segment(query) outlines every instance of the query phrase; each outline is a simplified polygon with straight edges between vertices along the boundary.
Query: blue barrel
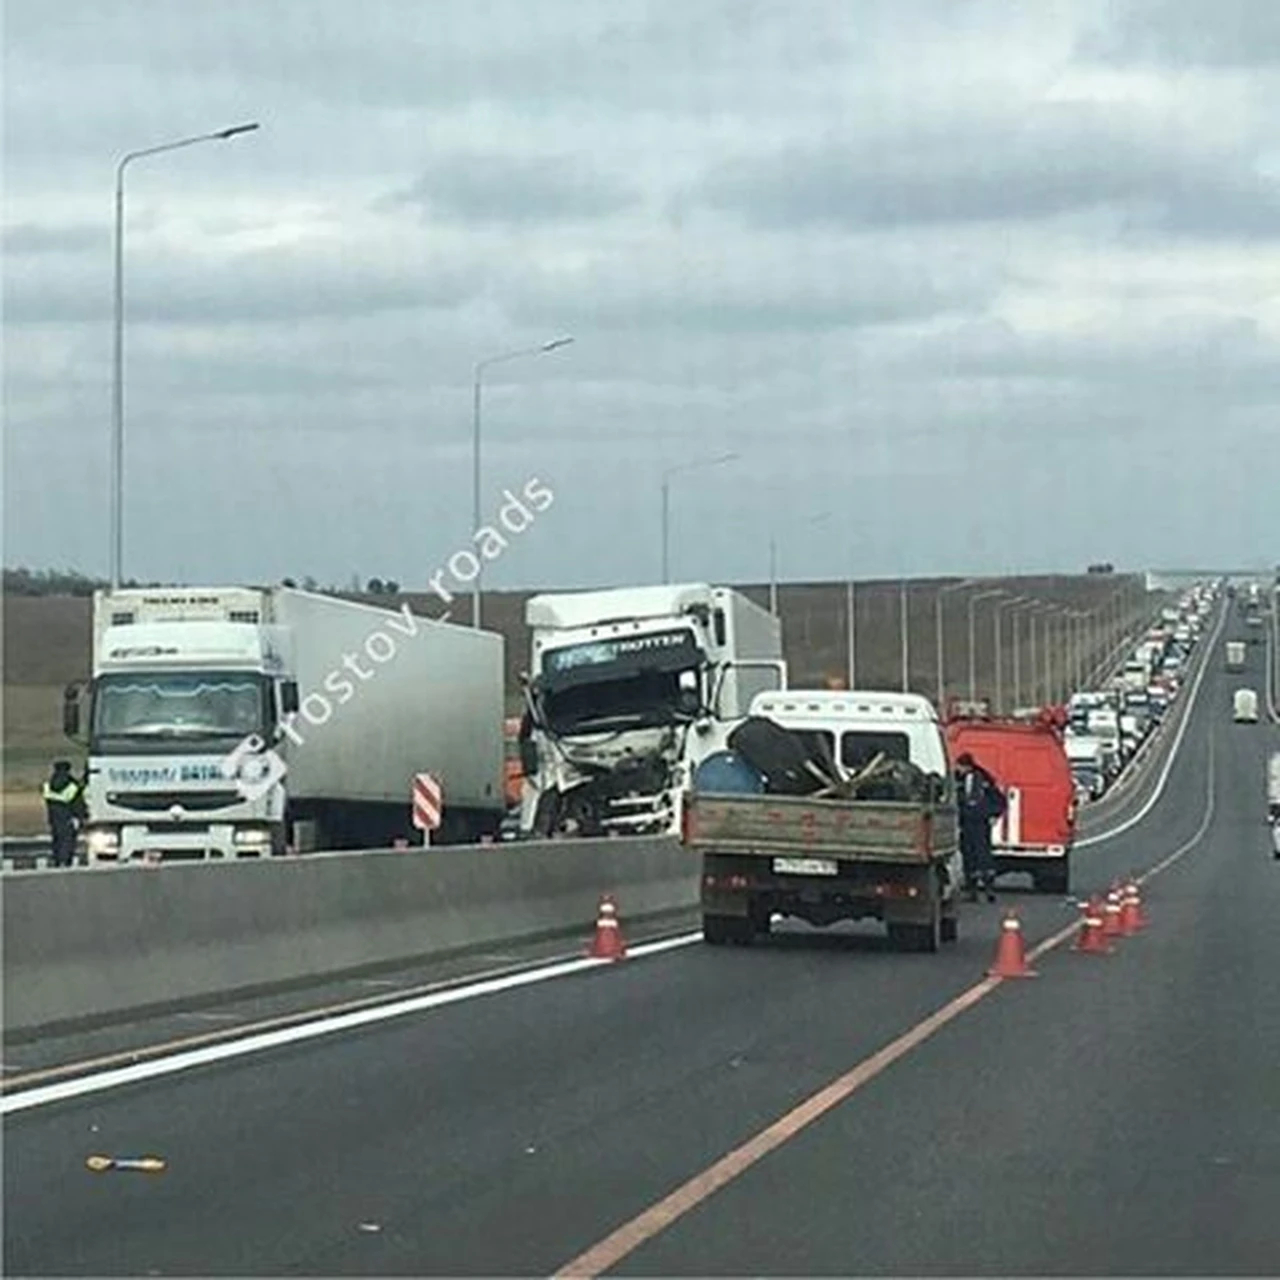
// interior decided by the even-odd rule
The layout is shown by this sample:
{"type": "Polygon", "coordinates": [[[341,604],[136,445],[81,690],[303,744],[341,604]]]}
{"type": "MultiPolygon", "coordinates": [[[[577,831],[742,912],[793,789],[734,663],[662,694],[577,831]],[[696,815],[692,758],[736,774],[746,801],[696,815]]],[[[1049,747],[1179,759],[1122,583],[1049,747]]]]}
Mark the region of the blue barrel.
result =
{"type": "Polygon", "coordinates": [[[693,786],[695,791],[710,794],[765,794],[765,778],[739,754],[729,750],[713,752],[698,765],[694,773],[693,786]]]}

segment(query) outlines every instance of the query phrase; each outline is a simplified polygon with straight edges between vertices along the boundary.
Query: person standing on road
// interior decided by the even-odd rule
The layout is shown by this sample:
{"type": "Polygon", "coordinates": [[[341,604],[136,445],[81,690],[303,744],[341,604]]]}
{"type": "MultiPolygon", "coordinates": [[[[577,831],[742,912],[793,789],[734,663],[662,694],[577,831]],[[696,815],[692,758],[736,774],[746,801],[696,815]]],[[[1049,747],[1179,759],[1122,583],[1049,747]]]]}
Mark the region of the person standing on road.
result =
{"type": "Polygon", "coordinates": [[[55,867],[71,867],[75,861],[78,825],[86,816],[82,784],[73,776],[69,760],[54,761],[50,777],[43,787],[42,796],[45,803],[52,848],[51,865],[55,867]]]}
{"type": "Polygon", "coordinates": [[[978,765],[971,754],[967,752],[957,758],[957,801],[959,814],[960,840],[967,900],[975,902],[979,891],[984,892],[988,902],[995,903],[995,870],[993,857],[991,823],[1005,814],[1006,799],[992,775],[978,765]]]}

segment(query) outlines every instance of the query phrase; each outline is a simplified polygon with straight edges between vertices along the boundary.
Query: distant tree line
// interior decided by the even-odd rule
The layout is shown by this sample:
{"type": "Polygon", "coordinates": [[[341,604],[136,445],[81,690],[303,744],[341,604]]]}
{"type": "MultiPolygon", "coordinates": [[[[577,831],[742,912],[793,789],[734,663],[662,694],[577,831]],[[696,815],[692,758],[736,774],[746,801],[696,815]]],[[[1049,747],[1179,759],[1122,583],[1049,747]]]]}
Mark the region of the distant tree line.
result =
{"type": "Polygon", "coordinates": [[[91,596],[94,590],[108,585],[107,581],[90,577],[74,570],[32,569],[20,567],[3,569],[3,595],[34,597],[54,595],[91,596]]]}
{"type": "MultiPolygon", "coordinates": [[[[41,597],[46,596],[67,596],[90,597],[96,589],[109,587],[109,582],[103,578],[92,577],[75,570],[35,569],[18,567],[3,569],[3,594],[7,596],[41,597]]],[[[363,594],[377,596],[398,596],[401,590],[400,582],[389,578],[371,577],[364,585],[363,594]]],[[[307,575],[300,579],[286,578],[282,580],[283,585],[297,587],[300,581],[302,590],[335,595],[344,593],[344,588],[332,585],[321,585],[315,577],[307,575]]],[[[122,583],[125,588],[152,588],[172,587],[180,584],[156,581],[142,581],[131,578],[122,583]]],[[[360,575],[354,575],[345,591],[354,594],[362,593],[360,575]]]]}

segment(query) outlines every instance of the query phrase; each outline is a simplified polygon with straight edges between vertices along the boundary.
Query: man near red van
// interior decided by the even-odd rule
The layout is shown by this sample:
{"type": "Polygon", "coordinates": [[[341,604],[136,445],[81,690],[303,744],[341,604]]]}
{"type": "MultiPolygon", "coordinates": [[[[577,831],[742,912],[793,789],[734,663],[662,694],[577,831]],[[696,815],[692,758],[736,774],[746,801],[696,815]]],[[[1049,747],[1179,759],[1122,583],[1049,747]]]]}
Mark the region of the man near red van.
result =
{"type": "Polygon", "coordinates": [[[976,762],[970,753],[964,752],[956,760],[957,792],[961,849],[967,901],[976,902],[979,891],[984,892],[988,902],[995,903],[995,869],[992,848],[991,824],[1005,813],[1006,800],[994,778],[976,762]]]}

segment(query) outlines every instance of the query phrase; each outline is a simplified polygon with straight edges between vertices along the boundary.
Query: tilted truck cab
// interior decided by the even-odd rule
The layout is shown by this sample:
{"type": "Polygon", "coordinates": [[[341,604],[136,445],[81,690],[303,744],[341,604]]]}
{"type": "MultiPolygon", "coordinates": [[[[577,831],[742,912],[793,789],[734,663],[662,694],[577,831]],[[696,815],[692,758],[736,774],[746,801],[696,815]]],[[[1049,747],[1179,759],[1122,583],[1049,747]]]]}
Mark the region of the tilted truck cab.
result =
{"type": "Polygon", "coordinates": [[[690,771],[703,757],[723,747],[725,729],[743,716],[753,694],[786,685],[779,619],[734,590],[703,584],[673,585],[534,596],[526,602],[526,620],[531,632],[531,659],[520,745],[522,761],[521,831],[532,836],[675,835],[680,829],[682,799],[690,771]]]}

